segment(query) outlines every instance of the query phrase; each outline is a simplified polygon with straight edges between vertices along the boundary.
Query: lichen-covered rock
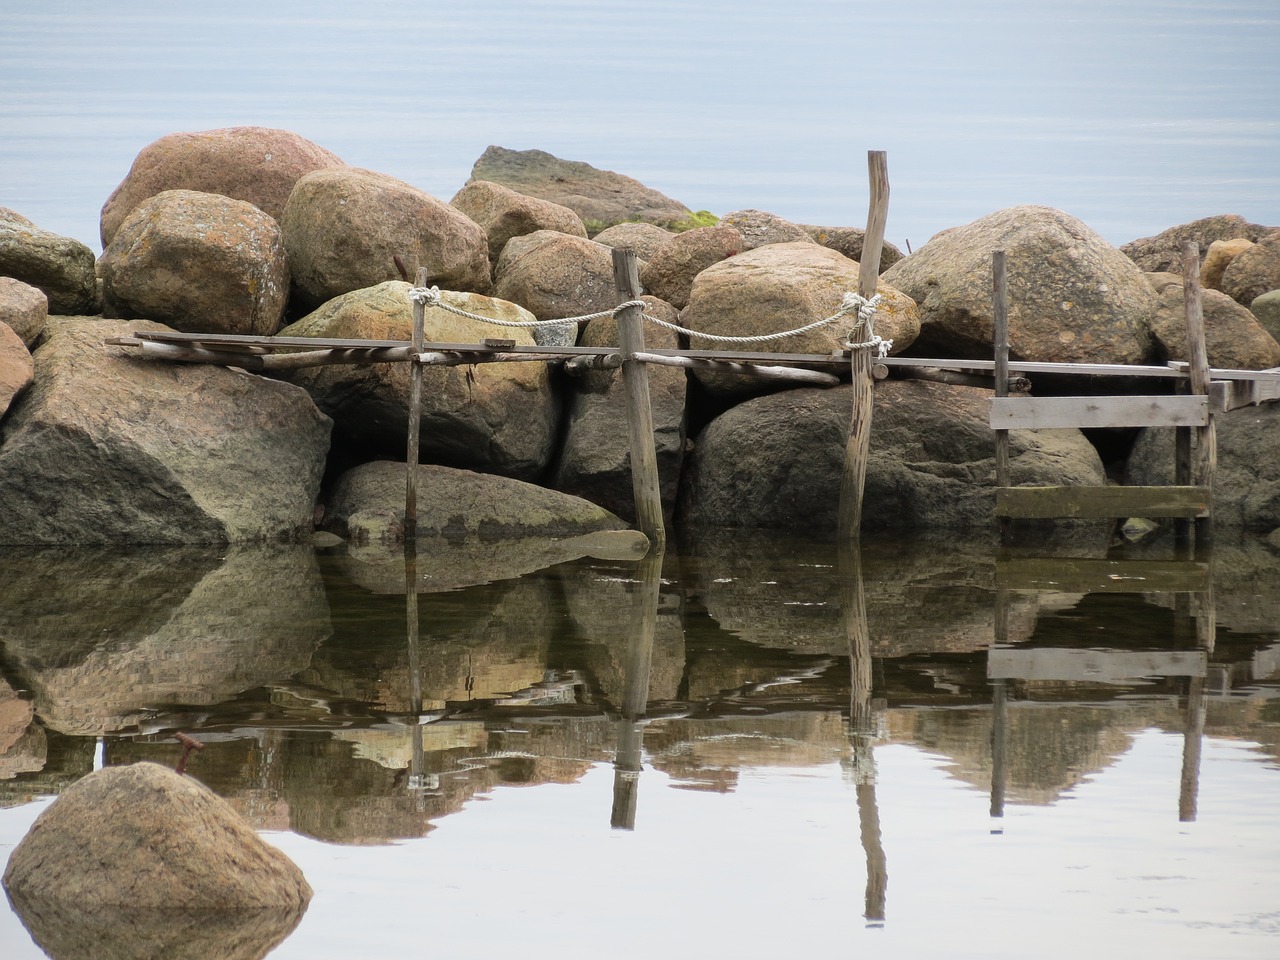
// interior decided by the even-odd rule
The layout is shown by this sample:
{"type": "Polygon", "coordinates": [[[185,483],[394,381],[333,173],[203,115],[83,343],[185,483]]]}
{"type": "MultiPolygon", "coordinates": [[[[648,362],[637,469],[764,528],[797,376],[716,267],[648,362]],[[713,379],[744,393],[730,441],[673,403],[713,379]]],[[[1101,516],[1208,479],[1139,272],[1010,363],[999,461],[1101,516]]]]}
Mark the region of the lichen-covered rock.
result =
{"type": "MultiPolygon", "coordinates": [[[[626,393],[621,371],[594,371],[576,379],[553,485],[557,489],[589,500],[628,520],[634,520],[635,510],[626,393]]],[[[682,369],[649,364],[648,377],[661,498],[666,513],[673,510],[685,452],[687,377],[682,369]]],[[[579,342],[584,346],[616,346],[618,342],[617,321],[611,317],[594,320],[585,328],[579,342]]],[[[672,330],[647,326],[645,332],[647,348],[678,348],[678,335],[672,330]]],[[[672,323],[679,315],[669,304],[647,295],[645,312],[672,323]]]]}
{"type": "Polygon", "coordinates": [[[687,219],[691,214],[685,206],[632,178],[610,171],[600,170],[584,162],[563,160],[541,150],[518,151],[490,145],[473,166],[471,180],[485,180],[501,184],[523,194],[552,201],[574,210],[583,221],[590,235],[614,224],[635,220],[670,227],[687,219]]]}
{"type": "Polygon", "coordinates": [[[652,224],[637,222],[623,222],[607,228],[594,235],[595,242],[614,248],[628,248],[634,250],[639,261],[646,261],[652,258],[661,247],[675,236],[672,232],[652,224]]]}
{"type": "MultiPolygon", "coordinates": [[[[450,542],[490,542],[531,537],[572,537],[594,532],[625,529],[626,525],[607,510],[580,498],[510,478],[435,465],[418,465],[418,514],[416,532],[418,539],[438,537],[450,542]]],[[[356,543],[369,542],[393,543],[403,541],[405,500],[405,463],[377,460],[352,469],[338,479],[326,503],[324,527],[356,543]]]]}
{"type": "Polygon", "coordinates": [[[0,207],[0,276],[13,278],[41,290],[48,299],[48,311],[58,314],[73,314],[96,313],[99,308],[94,252],[79,241],[43,230],[28,219],[7,208],[0,207]]]}
{"type": "MultiPolygon", "coordinates": [[[[610,248],[581,237],[545,230],[515,238],[507,244],[496,268],[494,296],[521,305],[540,320],[580,316],[612,309],[618,302],[610,248]]],[[[577,341],[575,330],[571,341],[577,341]]]]}
{"type": "Polygon", "coordinates": [[[281,223],[296,295],[305,306],[315,306],[343,294],[398,278],[397,256],[412,280],[419,268],[427,268],[430,284],[457,291],[487,293],[491,286],[488,241],[483,228],[459,210],[398,179],[371,170],[345,167],[314,171],[300,178],[286,201],[281,223]]]}
{"type": "Polygon", "coordinates": [[[644,290],[679,310],[687,306],[694,279],[701,271],[746,249],[741,232],[730,226],[719,225],[690,230],[676,235],[654,252],[639,271],[644,290]]]}
{"type": "MultiPolygon", "coordinates": [[[[680,516],[688,523],[798,530],[836,529],[845,448],[852,408],[851,387],[790,390],[741,403],[711,422],[697,438],[681,489],[680,516]]],[[[994,439],[988,423],[989,391],[906,379],[877,384],[863,507],[863,529],[971,528],[992,523],[994,504],[994,439]]],[[[1098,454],[1078,430],[1011,431],[1013,482],[1096,486],[1106,479],[1098,454]]]]}
{"type": "Polygon", "coordinates": [[[1228,214],[1204,218],[1170,228],[1155,236],[1134,240],[1119,249],[1145,272],[1154,273],[1168,272],[1181,273],[1181,255],[1186,242],[1196,242],[1202,262],[1212,242],[1243,238],[1256,242],[1273,228],[1248,222],[1238,215],[1228,214]]]}
{"type": "MultiPolygon", "coordinates": [[[[830,227],[804,224],[800,226],[815,242],[835,250],[855,261],[861,263],[865,233],[863,229],[851,227],[830,227]]],[[[878,272],[882,273],[906,256],[893,244],[885,240],[882,244],[878,272]]]]}
{"type": "Polygon", "coordinates": [[[803,227],[771,213],[754,209],[745,209],[728,213],[721,217],[718,225],[722,227],[731,227],[737,230],[742,237],[742,249],[751,250],[768,244],[806,242],[815,242],[803,227]]]}
{"type": "Polygon", "coordinates": [[[219,195],[182,190],[161,192],[139,203],[123,222],[100,260],[105,306],[111,316],[154,320],[185,332],[270,336],[280,328],[289,292],[289,270],[278,222],[248,202],[219,195]]]}
{"type": "Polygon", "coordinates": [[[1249,309],[1266,330],[1275,338],[1280,341],[1280,288],[1264,294],[1254,299],[1249,309]]]}
{"type": "Polygon", "coordinates": [[[10,411],[0,454],[0,544],[191,543],[290,539],[309,533],[329,440],[330,421],[320,413],[305,392],[291,385],[215,366],[166,364],[134,359],[104,346],[104,339],[140,329],[168,329],[152,323],[59,317],[49,319],[44,340],[35,354],[35,380],[10,411]]]}
{"type": "MultiPolygon", "coordinates": [[[[1264,369],[1280,365],[1280,345],[1250,311],[1223,293],[1205,288],[1201,293],[1206,349],[1210,366],[1233,369],[1264,369]]],[[[1157,293],[1157,301],[1151,331],[1160,345],[1160,352],[1165,359],[1188,360],[1183,278],[1173,273],[1148,275],[1157,293]]]]}
{"type": "Polygon", "coordinates": [[[243,910],[281,908],[304,911],[313,893],[301,871],[280,851],[266,842],[223,800],[197,781],[150,762],[96,770],[63,792],[39,817],[12,853],[2,880],[12,899],[38,909],[42,903],[71,905],[85,909],[112,906],[130,910],[159,909],[243,910]]]}
{"type": "Polygon", "coordinates": [[[502,185],[481,180],[472,180],[457,193],[449,203],[485,229],[488,239],[489,258],[492,264],[496,264],[505,245],[511,238],[543,230],[551,230],[570,235],[586,238],[587,232],[581,220],[573,210],[553,202],[521,194],[502,185]]]}
{"type": "MultiPolygon", "coordinates": [[[[859,265],[835,251],[806,239],[802,242],[769,244],[716,263],[700,272],[693,282],[688,305],[681,314],[682,325],[697,331],[726,336],[756,336],[796,329],[837,314],[847,293],[858,290],[859,265]]],[[[744,346],[724,345],[691,337],[692,346],[828,355],[841,349],[857,319],[848,316],[806,333],[744,346]]],[[[920,331],[920,318],[914,301],[882,280],[877,291],[884,297],[874,317],[874,333],[893,342],[894,355],[909,347],[920,331]]],[[[760,383],[744,376],[697,369],[697,380],[712,393],[723,396],[744,396],[764,389],[760,383]]]]}
{"type": "Polygon", "coordinates": [[[21,339],[28,348],[34,348],[48,316],[48,297],[43,291],[19,280],[8,277],[0,277],[0,322],[6,323],[21,339]]]}
{"type": "Polygon", "coordinates": [[[927,354],[989,360],[993,354],[992,252],[1004,249],[1007,263],[1010,354],[1014,358],[1052,362],[1143,363],[1152,350],[1151,328],[1154,294],[1142,272],[1127,258],[1079,220],[1049,207],[1021,206],[996,212],[969,224],[940,232],[918,251],[890,268],[881,279],[902,291],[920,306],[921,330],[917,348],[927,354]]]}
{"type": "Polygon", "coordinates": [[[1251,247],[1239,253],[1226,267],[1221,277],[1221,290],[1243,305],[1250,306],[1256,298],[1270,291],[1280,289],[1280,229],[1266,235],[1251,247]]]}
{"type": "Polygon", "coordinates": [[[106,248],[129,213],[141,202],[161,192],[178,189],[222,195],[250,203],[277,221],[298,178],[315,170],[344,164],[335,154],[290,131],[252,126],[242,126],[204,131],[169,133],[140,150],[127,175],[104,203],[100,223],[102,246],[106,248]]]}
{"type": "MultiPolygon", "coordinates": [[[[424,367],[421,424],[422,458],[427,461],[528,479],[539,477],[552,457],[559,409],[546,364],[526,362],[424,367]]],[[[335,420],[335,433],[346,443],[379,456],[405,456],[410,378],[408,363],[325,365],[296,371],[291,380],[310,392],[319,408],[335,420]]],[[[413,316],[408,283],[390,281],[340,296],[280,332],[282,336],[407,341],[412,337],[413,316]]],[[[528,328],[497,327],[455,315],[437,306],[425,309],[426,340],[439,342],[474,343],[495,335],[527,345],[535,342],[528,328]]],[[[535,319],[527,310],[506,301],[479,295],[445,291],[444,300],[456,308],[501,320],[525,322],[535,319]]]]}
{"type": "Polygon", "coordinates": [[[16,332],[5,323],[0,322],[0,420],[4,416],[15,397],[31,383],[34,375],[34,363],[30,353],[16,332]]]}

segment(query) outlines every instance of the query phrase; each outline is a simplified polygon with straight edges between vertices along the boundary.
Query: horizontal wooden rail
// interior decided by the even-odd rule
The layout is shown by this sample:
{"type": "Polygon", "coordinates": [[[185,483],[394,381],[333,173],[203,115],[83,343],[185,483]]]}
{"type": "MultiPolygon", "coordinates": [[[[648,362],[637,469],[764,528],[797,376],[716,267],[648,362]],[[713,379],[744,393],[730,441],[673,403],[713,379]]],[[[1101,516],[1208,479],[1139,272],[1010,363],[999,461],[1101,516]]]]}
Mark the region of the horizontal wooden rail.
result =
{"type": "Polygon", "coordinates": [[[1178,396],[1045,397],[992,398],[989,419],[992,429],[1101,428],[1159,426],[1163,427],[1202,426],[1209,421],[1209,399],[1205,396],[1184,395],[1178,396]]]}
{"type": "Polygon", "coordinates": [[[1013,487],[996,489],[996,516],[1018,519],[1047,518],[1085,519],[1130,518],[1196,518],[1210,516],[1211,493],[1209,487],[1193,486],[1106,486],[1098,487],[1076,486],[1056,487],[1013,487]]]}
{"type": "Polygon", "coordinates": [[[996,566],[996,586],[1001,589],[1050,591],[1070,593],[1159,593],[1202,592],[1210,587],[1209,567],[1206,562],[1187,560],[1113,560],[1094,558],[1050,557],[1018,557],[998,560],[996,566]]]}
{"type": "Polygon", "coordinates": [[[1112,683],[1147,677],[1205,677],[1209,661],[1204,650],[1170,651],[1131,651],[1058,648],[1034,649],[992,649],[988,656],[987,675],[989,679],[1010,679],[1112,683]]]}

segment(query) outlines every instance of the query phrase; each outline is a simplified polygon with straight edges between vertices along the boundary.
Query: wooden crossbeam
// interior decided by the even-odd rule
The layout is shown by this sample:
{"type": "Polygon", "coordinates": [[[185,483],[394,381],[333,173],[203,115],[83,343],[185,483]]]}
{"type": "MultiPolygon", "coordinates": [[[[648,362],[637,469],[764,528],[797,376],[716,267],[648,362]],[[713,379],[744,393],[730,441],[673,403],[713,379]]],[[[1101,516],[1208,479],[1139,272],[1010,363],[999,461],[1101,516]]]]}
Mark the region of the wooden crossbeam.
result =
{"type": "Polygon", "coordinates": [[[1208,658],[1204,650],[1170,651],[1131,651],[1058,648],[1033,649],[994,649],[989,651],[987,673],[989,679],[1013,679],[1110,683],[1147,677],[1203,677],[1207,675],[1208,658]]]}
{"type": "Polygon", "coordinates": [[[996,397],[991,400],[989,419],[991,428],[1000,430],[1023,429],[1130,427],[1154,426],[1167,427],[1205,425],[1209,416],[1209,400],[1207,396],[1181,395],[1170,396],[1052,397],[996,397]]]}
{"type": "Polygon", "coordinates": [[[1000,589],[1054,591],[1073,593],[1160,593],[1203,592],[1210,587],[1210,571],[1207,563],[1197,561],[1157,560],[1112,560],[1093,558],[1050,557],[1022,557],[996,561],[996,586],[1000,589]]]}
{"type": "Polygon", "coordinates": [[[1078,486],[1014,487],[996,489],[996,516],[1018,519],[1040,518],[1091,519],[1124,518],[1197,518],[1210,516],[1211,490],[1203,486],[1109,486],[1097,487],[1078,486]]]}

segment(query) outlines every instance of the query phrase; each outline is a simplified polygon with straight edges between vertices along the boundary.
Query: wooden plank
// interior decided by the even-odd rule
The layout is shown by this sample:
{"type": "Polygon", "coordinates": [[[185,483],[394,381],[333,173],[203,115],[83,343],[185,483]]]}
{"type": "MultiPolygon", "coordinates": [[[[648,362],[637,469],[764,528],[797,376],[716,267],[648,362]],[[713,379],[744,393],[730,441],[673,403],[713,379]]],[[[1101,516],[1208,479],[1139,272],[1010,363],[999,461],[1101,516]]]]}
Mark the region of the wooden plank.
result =
{"type": "Polygon", "coordinates": [[[824,386],[834,386],[841,382],[839,377],[830,373],[799,368],[775,366],[679,356],[672,356],[648,352],[636,352],[633,358],[642,362],[688,369],[711,369],[761,378],[808,383],[824,386]]]}
{"type": "Polygon", "coordinates": [[[997,561],[995,570],[997,590],[1036,590],[1075,593],[1180,593],[1201,592],[1209,586],[1210,571],[1207,563],[1190,561],[1130,560],[1112,560],[1093,558],[1022,557],[997,561]]]}
{"type": "Polygon", "coordinates": [[[1156,426],[1164,427],[1203,426],[1209,420],[1209,401],[1207,396],[1179,396],[1049,397],[992,398],[989,419],[992,428],[997,430],[1026,429],[1125,427],[1156,426]]]}
{"type": "Polygon", "coordinates": [[[1280,400],[1280,382],[1262,381],[1221,381],[1215,380],[1210,385],[1211,404],[1214,412],[1223,412],[1271,401],[1280,400]]]}
{"type": "Polygon", "coordinates": [[[1210,508],[1211,494],[1207,488],[1195,486],[1128,486],[1078,487],[1017,487],[996,489],[996,515],[1019,519],[1038,518],[1073,518],[1077,519],[1195,517],[1208,516],[1210,508]]]}
{"type": "Polygon", "coordinates": [[[987,675],[989,679],[1009,679],[1111,683],[1150,677],[1204,677],[1207,672],[1207,653],[1202,650],[1174,651],[1134,651],[1055,648],[1033,649],[991,649],[988,654],[987,675]]]}

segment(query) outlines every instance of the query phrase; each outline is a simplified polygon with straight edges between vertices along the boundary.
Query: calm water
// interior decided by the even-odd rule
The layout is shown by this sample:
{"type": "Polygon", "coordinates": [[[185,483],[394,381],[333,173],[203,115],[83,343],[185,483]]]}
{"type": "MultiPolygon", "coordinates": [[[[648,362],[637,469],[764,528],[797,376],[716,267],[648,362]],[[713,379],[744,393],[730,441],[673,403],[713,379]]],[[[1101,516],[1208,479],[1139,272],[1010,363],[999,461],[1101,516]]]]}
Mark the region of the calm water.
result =
{"type": "MultiPolygon", "coordinates": [[[[1040,566],[977,542],[867,542],[856,557],[828,545],[710,534],[691,547],[670,549],[660,567],[583,558],[537,569],[536,552],[509,559],[513,575],[486,583],[468,570],[496,568],[494,554],[452,550],[418,559],[414,577],[426,591],[407,599],[403,558],[368,550],[6,551],[0,564],[0,859],[18,842],[49,796],[99,764],[177,760],[173,733],[186,730],[208,744],[189,767],[300,864],[317,894],[300,924],[272,957],[366,957],[382,953],[518,950],[529,956],[716,954],[746,957],[874,951],[893,957],[1111,957],[1140,943],[1143,954],[1168,958],[1274,957],[1280,933],[1280,558],[1260,542],[1219,543],[1208,566],[1177,565],[1175,585],[1196,593],[1115,592],[1153,585],[1171,555],[1163,545],[1111,556],[1112,564],[1040,566]]],[[[40,957],[17,915],[0,909],[0,945],[6,958],[40,957]]],[[[1091,540],[1071,551],[1106,564],[1106,550],[1091,540]]]]}
{"type": "Polygon", "coordinates": [[[541,149],[635,177],[692,207],[721,214],[753,206],[802,222],[862,226],[867,215],[866,150],[887,150],[893,194],[886,237],[917,248],[933,233],[1017,203],[1062,207],[1117,245],[1205,215],[1232,213],[1280,226],[1280,58],[1280,8],[1272,1],[1073,0],[1068,5],[1006,0],[917,0],[888,4],[857,0],[601,3],[584,0],[494,0],[428,5],[392,0],[370,6],[327,0],[185,4],[148,0],[112,4],[61,0],[7,5],[0,17],[0,204],[98,249],[98,211],[142,147],[166,133],[253,123],[291,129],[337,152],[346,162],[388,172],[447,200],[463,185],[487,144],[541,149]]]}

